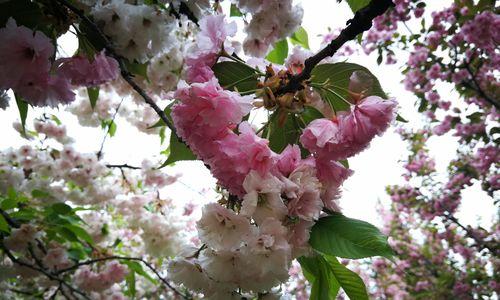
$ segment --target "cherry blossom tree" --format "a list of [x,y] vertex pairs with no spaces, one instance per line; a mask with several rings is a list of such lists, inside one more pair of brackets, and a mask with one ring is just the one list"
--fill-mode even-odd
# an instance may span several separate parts
[[[26,145],[0,151],[0,247],[7,280],[0,282],[10,298],[89,299],[276,299],[290,295],[315,299],[334,299],[341,289],[350,299],[367,299],[373,290],[366,288],[361,276],[346,267],[348,261],[377,256],[375,270],[381,272],[396,252],[404,260],[407,244],[388,245],[387,237],[372,224],[343,215],[338,205],[342,184],[353,173],[347,160],[368,148],[373,137],[383,134],[395,119],[405,121],[397,112],[397,100],[389,98],[376,77],[362,65],[335,59],[351,50],[346,43],[358,39],[366,51],[378,50],[383,61],[394,62],[392,46],[414,47],[409,60],[405,85],[422,99],[420,107],[434,122],[436,110],[450,110],[451,103],[441,101],[433,84],[438,80],[453,82],[467,103],[477,106],[468,123],[460,123],[460,116],[445,116],[436,133],[455,130],[470,151],[479,147],[477,160],[458,159],[455,166],[462,171],[464,161],[479,171],[457,174],[445,188],[451,192],[416,198],[433,208],[424,212],[418,204],[419,228],[436,249],[458,251],[481,276],[489,276],[496,242],[477,228],[452,229],[430,235],[428,219],[438,217],[460,226],[453,214],[461,188],[475,178],[491,183],[485,188],[493,195],[499,175],[487,173],[498,159],[493,135],[497,133],[485,120],[495,120],[497,106],[495,72],[498,38],[494,29],[498,19],[486,0],[476,6],[464,2],[436,15],[425,35],[394,38],[396,27],[412,10],[416,18],[422,17],[424,6],[421,1],[347,0],[355,15],[337,35],[330,37],[320,52],[311,53],[306,30],[300,26],[304,10],[293,1],[89,0],[8,0],[0,2],[0,108],[17,105],[20,121],[13,126],[26,141]],[[196,204],[173,201],[174,195],[164,195],[164,188],[177,182],[180,176],[171,174],[168,166],[184,160],[199,160],[217,181],[218,200],[202,206],[200,219],[191,215]],[[108,137],[114,137],[120,117],[143,133],[157,136],[169,147],[163,162],[146,157],[140,166],[113,161],[103,148]],[[105,134],[98,152],[83,154],[73,147],[74,139],[57,116],[60,108],[74,114],[82,127],[101,127]],[[434,169],[422,141],[407,165],[408,171],[430,177]],[[394,203],[392,223],[395,229],[415,207]],[[68,35],[78,42],[77,52],[70,56],[59,50]],[[485,258],[467,251],[469,239],[491,255]],[[486,295],[496,288],[488,281],[490,287],[473,290],[474,295]],[[412,237],[403,231],[386,230],[388,235]],[[439,249],[436,244],[445,239],[455,241]],[[452,269],[451,257],[438,261]],[[398,286],[397,295],[404,296],[403,286]],[[467,287],[454,285],[459,294]],[[465,19],[451,18],[459,11]],[[434,183],[423,186],[433,192]],[[433,52],[441,44],[443,52]],[[396,186],[390,193],[398,195]]]

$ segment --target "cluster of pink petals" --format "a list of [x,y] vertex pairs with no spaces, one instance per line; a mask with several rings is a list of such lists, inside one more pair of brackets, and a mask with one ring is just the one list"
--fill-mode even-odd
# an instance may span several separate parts
[[387,129],[395,114],[396,102],[392,100],[385,100],[377,96],[369,96],[351,108],[351,112],[344,114],[340,114],[335,120],[319,119],[312,121],[305,130],[300,138],[302,145],[312,153],[314,153],[318,159],[327,161],[332,160],[336,161],[345,159],[354,155],[360,152],[366,148],[374,137],[381,134]]
[[61,103],[66,104],[71,102],[76,98],[72,90],[72,85],[93,86],[101,84],[110,80],[116,79],[119,73],[118,63],[112,58],[105,56],[103,52],[95,56],[91,63],[87,58],[80,56],[58,60],[63,64],[56,70],[52,70],[51,58],[54,54],[54,47],[50,38],[40,31],[34,31],[24,26],[17,26],[16,21],[11,17],[4,28],[0,28],[0,89],[6,90],[11,89],[26,101],[35,106],[50,106],[55,107]]
[[214,75],[211,69],[212,65],[216,62],[218,54],[224,49],[227,52],[233,52],[228,42],[226,41],[229,36],[233,36],[236,32],[236,26],[235,22],[227,23],[224,15],[208,15],[200,20],[200,31],[197,36],[196,40],[197,42],[191,50],[193,53],[186,58],[187,72],[186,77],[188,82],[204,82],[210,80]]
[[68,103],[74,100],[74,94],[71,90],[68,81],[56,75],[52,75],[49,73],[51,66],[49,58],[54,54],[54,48],[50,39],[39,31],[34,32],[30,29],[24,26],[17,26],[15,20],[10,18],[7,23],[5,28],[0,28],[0,89],[8,89],[12,88],[15,92],[31,104],[37,106],[57,106],[58,103]]
[[85,56],[79,55],[69,58],[65,58],[58,60],[61,64],[57,72],[62,76],[70,80],[71,84],[78,86],[96,86],[116,79],[119,75],[119,66],[117,61],[113,58],[105,55],[104,50],[95,56],[92,62]]
[[172,108],[172,117],[178,134],[190,147],[196,155],[211,167],[211,171],[221,184],[229,189],[232,194],[242,196],[244,192],[242,186],[243,180],[250,170],[257,170],[262,173],[268,171],[271,166],[270,160],[272,155],[271,151],[267,145],[267,141],[258,137],[248,125],[244,123],[239,126],[240,135],[233,131],[243,118],[251,109],[252,97],[242,97],[237,93],[222,89],[216,80],[213,79],[204,83],[195,83],[190,86],[180,86],[173,97],[181,101]]
[[82,289],[86,291],[95,291],[100,292],[110,288],[114,284],[123,281],[127,273],[127,268],[116,261],[108,262],[101,272],[95,272],[87,265],[80,267],[74,276],[74,280],[76,285]]

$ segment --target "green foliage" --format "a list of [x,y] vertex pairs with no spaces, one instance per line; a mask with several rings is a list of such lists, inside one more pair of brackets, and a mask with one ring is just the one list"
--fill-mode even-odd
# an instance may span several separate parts
[[197,160],[196,156],[192,152],[180,139],[175,133],[171,133],[169,151],[169,155],[167,159],[159,168],[162,168],[173,163],[178,161],[193,160]]
[[10,227],[7,222],[5,218],[1,213],[0,216],[0,231],[2,231],[8,233],[10,232]]
[[231,4],[230,9],[230,17],[239,17],[243,16],[243,14],[238,8],[235,4]]
[[24,101],[21,97],[16,94],[15,95],[16,103],[18,108],[21,120],[22,129],[23,131],[23,135],[27,134],[26,133],[26,127],[25,129],[27,115],[28,113],[28,103]]
[[365,284],[358,274],[350,270],[344,265],[339,262],[336,257],[324,255],[323,257],[328,264],[331,271],[342,288],[349,298],[353,300],[368,300],[368,296]]
[[355,273],[339,262],[336,257],[316,253],[310,256],[301,256],[298,260],[301,265],[303,273],[307,280],[312,284],[310,296],[310,300],[335,299],[341,287],[351,300],[368,300],[368,296],[366,287],[361,278]]
[[125,64],[128,71],[133,74],[141,76],[147,80],[149,80],[148,77],[147,73],[148,63],[144,63],[130,62],[126,61]]
[[99,87],[88,87],[87,90],[87,92],[92,109],[94,109],[98,99],[99,95]]
[[129,269],[140,275],[144,277],[149,281],[154,284],[155,284],[159,283],[147,273],[143,268],[142,264],[136,261],[128,260],[122,260],[121,263],[127,265]]
[[257,87],[258,79],[257,81],[258,75],[253,68],[244,64],[231,61],[223,61],[215,64],[212,68],[215,75],[219,81],[220,85],[226,89],[231,90],[236,90],[240,92],[246,92],[255,90]]
[[335,213],[326,217],[320,218],[316,224],[312,228],[309,242],[314,249],[322,253],[333,256],[355,259],[376,256],[381,256],[389,258],[394,254],[387,241],[387,237],[382,234],[376,227],[367,222],[346,217],[339,213]]
[[370,0],[346,0],[346,1],[354,14],[355,13],[362,8],[366,6],[370,3]]
[[329,265],[321,255],[314,255],[309,257],[304,256],[299,258],[298,260],[301,265],[303,273],[306,278],[311,284],[310,300],[314,300],[335,299],[339,291],[340,285],[329,267]]
[[348,102],[349,96],[348,90],[351,74],[356,71],[360,71],[366,74],[367,78],[373,80],[371,89],[367,91],[366,95],[375,95],[386,99],[387,97],[382,88],[377,78],[366,68],[358,64],[341,62],[340,63],[328,64],[321,64],[317,66],[312,70],[311,77],[312,83],[325,100],[337,111],[348,110],[350,106]]
[[36,3],[29,0],[11,0],[9,1],[0,1],[0,28],[4,27],[10,17],[16,20],[17,25],[23,25],[30,28],[34,28],[40,25],[43,15],[40,8]]
[[306,30],[302,27],[298,27],[300,28],[294,33],[292,35],[289,39],[292,44],[295,45],[299,45],[306,49],[310,49],[309,46],[308,34]]
[[283,64],[288,55],[288,43],[286,39],[284,39],[275,43],[273,50],[269,53],[266,57],[267,60],[273,63],[279,64]]

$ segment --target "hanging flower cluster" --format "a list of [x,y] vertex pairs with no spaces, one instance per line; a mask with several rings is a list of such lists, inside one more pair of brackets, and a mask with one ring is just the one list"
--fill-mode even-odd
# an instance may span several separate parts
[[[237,200],[228,199],[225,207],[218,203],[206,204],[197,225],[199,238],[204,245],[197,253],[173,260],[169,268],[170,278],[192,290],[202,292],[207,297],[235,296],[234,291],[265,293],[288,278],[288,270],[293,259],[309,252],[309,231],[324,209],[339,210],[335,201],[339,196],[339,186],[353,172],[338,162],[363,151],[375,136],[384,132],[395,115],[396,102],[375,96],[370,96],[360,100],[348,111],[332,119],[316,119],[305,128],[300,138],[301,145],[312,153],[303,159],[298,145],[289,145],[280,155],[270,149],[268,140],[259,136],[247,122],[242,122],[242,118],[250,112],[252,99],[221,87],[216,78],[212,77],[202,83],[181,84],[173,96],[179,102],[172,107],[172,117],[179,136],[208,167],[214,176]],[[211,30],[201,31],[199,35],[208,34],[201,41],[211,40],[210,48],[214,61],[217,53],[221,51],[224,39],[214,42],[213,37],[224,37],[227,33],[225,26],[214,26]],[[199,52],[201,58],[206,54]]]

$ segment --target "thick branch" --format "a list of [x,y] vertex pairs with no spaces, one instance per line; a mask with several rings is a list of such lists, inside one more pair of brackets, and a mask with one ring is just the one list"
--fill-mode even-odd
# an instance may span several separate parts
[[347,22],[348,26],[342,30],[338,37],[331,41],[330,44],[314,55],[305,60],[304,67],[302,72],[293,76],[287,84],[278,90],[276,94],[281,95],[289,92],[293,92],[302,89],[302,83],[311,77],[311,73],[315,66],[324,59],[333,55],[347,42],[356,38],[358,35],[371,28],[373,19],[385,13],[390,7],[394,5],[391,0],[372,0],[366,7],[356,12],[354,17]]
[[133,76],[126,68],[124,58],[120,55],[118,55],[112,46],[112,44],[106,36],[96,24],[90,19],[85,15],[84,11],[76,7],[66,0],[52,0],[57,2],[66,7],[70,10],[81,19],[81,21],[91,28],[94,32],[98,34],[100,38],[103,42],[108,55],[114,58],[118,61],[121,71],[122,78],[141,96],[148,105],[152,107],[169,129],[173,132],[175,132],[175,129],[173,125],[170,121],[165,113],[143,89],[134,81]]

